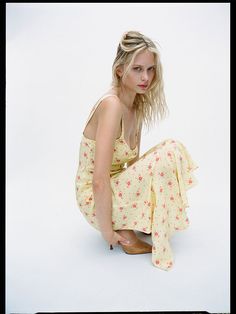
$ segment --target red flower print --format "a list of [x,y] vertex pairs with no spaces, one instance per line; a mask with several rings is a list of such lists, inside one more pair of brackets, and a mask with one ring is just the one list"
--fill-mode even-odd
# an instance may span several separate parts
[[162,193],[163,192],[163,188],[161,186],[160,188],[160,192]]
[[160,263],[159,259],[158,261],[157,259],[155,262],[156,265],[159,265]]
[[147,206],[148,205],[149,208],[151,206],[151,202],[148,202]]
[[116,224],[115,223],[115,221],[112,221],[112,225]]
[[150,170],[152,168],[151,164],[149,164],[148,169]]
[[153,176],[153,172],[150,172],[149,175],[152,176]]
[[172,157],[172,153],[170,152],[167,153],[168,157]]
[[128,217],[125,215],[122,217],[123,219],[124,220]]
[[84,157],[88,158],[87,157],[87,153],[84,153]]
[[126,182],[128,188],[131,184],[131,181],[130,180]]
[[176,220],[179,220],[179,218],[180,217],[176,216]]
[[114,147],[114,152],[116,152],[117,151]]
[[90,196],[89,200],[91,201],[92,200],[92,196]]
[[155,231],[154,236],[158,237],[159,235],[157,231],[156,233]]
[[188,224],[189,221],[187,217],[186,221]]
[[156,159],[156,161],[157,163],[160,159],[158,156]]
[[141,229],[144,230],[142,231],[146,232],[146,228],[145,227]]
[[145,217],[145,213],[142,212],[142,214],[141,218],[144,218]]
[[91,215],[94,217],[97,215],[94,213]]
[[137,208],[137,204],[135,203],[133,203],[132,207],[135,208]]
[[189,184],[193,184],[191,183],[193,182],[191,178],[190,178],[188,182]]
[[137,191],[136,194],[136,196],[139,196],[140,195],[140,191]]
[[163,203],[162,206],[164,209],[166,207],[165,203]]
[[160,174],[159,172],[160,176],[162,176],[163,178],[164,174],[162,171]]
[[172,182],[170,180],[168,183],[169,186],[172,186]]
[[122,212],[123,208],[124,207],[119,207],[120,212]]
[[182,212],[182,208],[179,208],[179,211]]
[[137,221],[136,222],[135,220],[134,225],[137,225]]
[[94,164],[94,160],[92,158],[91,160],[92,164]]
[[122,194],[123,193],[119,192],[118,196],[122,198]]
[[77,179],[80,180],[80,176],[78,176]]
[[173,202],[174,198],[173,195],[172,197],[171,195],[170,200],[172,200]]
[[143,178],[140,174],[138,178],[139,180],[140,182]]
[[89,143],[85,142],[85,146],[88,146],[88,144]]
[[119,181],[118,180],[114,183],[117,185],[119,185]]

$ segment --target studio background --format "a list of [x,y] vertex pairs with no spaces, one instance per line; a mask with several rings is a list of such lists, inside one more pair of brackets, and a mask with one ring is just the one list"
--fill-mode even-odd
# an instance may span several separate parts
[[[229,79],[230,71],[230,5],[226,3],[133,4],[109,3],[42,4],[8,3],[6,7],[6,248],[6,297],[7,313],[33,313],[37,311],[165,311],[203,310],[211,312],[229,312],[229,265],[230,245],[229,229],[230,211],[229,207],[230,133]],[[80,139],[90,110],[97,100],[107,89],[111,82],[111,69],[121,35],[127,30],[138,30],[158,43],[163,67],[165,93],[170,113],[168,117],[148,132],[144,129],[141,141],[141,154],[164,139],[173,138],[182,141],[199,167],[195,172],[198,182],[197,186],[188,191],[190,228],[175,234],[171,240],[175,261],[173,269],[167,273],[151,265],[151,255],[128,256],[117,247],[111,252],[98,232],[85,221],[76,204],[74,181],[78,164]]]

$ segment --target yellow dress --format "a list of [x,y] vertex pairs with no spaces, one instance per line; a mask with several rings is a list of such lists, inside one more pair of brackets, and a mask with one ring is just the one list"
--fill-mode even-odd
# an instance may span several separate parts
[[[114,230],[128,229],[140,231],[146,233],[151,233],[153,246],[152,253],[152,263],[157,267],[164,270],[169,270],[173,265],[173,256],[169,240],[174,231],[182,230],[188,227],[189,221],[186,212],[188,205],[186,190],[195,185],[197,181],[192,173],[197,167],[189,154],[183,144],[176,140],[168,139],[154,146],[144,154],[134,163],[129,167],[125,164],[137,156],[138,148],[131,149],[124,138],[124,123],[122,117],[122,134],[115,142],[113,158],[110,173],[110,179],[112,191],[112,224]],[[86,219],[94,228],[99,229],[96,219],[95,207],[92,187],[92,183],[96,142],[82,135],[79,154],[79,163],[75,181],[76,197],[77,203],[80,210]],[[86,126],[96,109],[103,99],[112,95],[104,95],[94,106],[87,121]]]

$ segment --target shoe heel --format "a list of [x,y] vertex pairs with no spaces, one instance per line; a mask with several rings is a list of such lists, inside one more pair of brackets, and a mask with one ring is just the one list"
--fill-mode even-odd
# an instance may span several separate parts
[[113,247],[110,243],[110,250],[113,250]]

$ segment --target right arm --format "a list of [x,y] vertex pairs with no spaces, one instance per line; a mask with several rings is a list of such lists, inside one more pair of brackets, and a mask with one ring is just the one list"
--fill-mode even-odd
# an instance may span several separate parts
[[112,162],[116,137],[118,132],[122,115],[122,109],[119,100],[114,97],[110,97],[103,100],[99,107],[98,114],[98,122],[96,134],[96,143],[93,178],[93,190],[95,205],[96,217],[98,221],[100,231],[105,240],[111,244],[117,244],[119,242],[126,245],[125,239],[121,237],[118,233],[114,232],[112,226],[112,191],[110,183],[110,170]]

